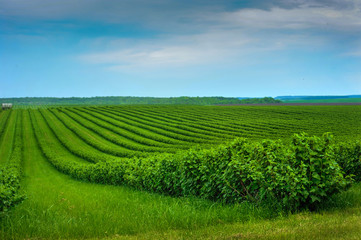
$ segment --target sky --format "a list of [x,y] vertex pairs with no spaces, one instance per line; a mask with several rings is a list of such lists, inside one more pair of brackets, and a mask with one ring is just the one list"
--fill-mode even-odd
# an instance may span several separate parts
[[194,96],[255,97],[293,95],[338,95],[361,94],[361,0],[209,0],[0,0],[0,97],[69,97],[114,96],[142,96],[161,97]]

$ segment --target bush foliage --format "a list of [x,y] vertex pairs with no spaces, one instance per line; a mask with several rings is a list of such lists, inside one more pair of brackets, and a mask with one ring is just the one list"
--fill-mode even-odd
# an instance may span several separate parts
[[[22,142],[22,128],[18,127],[15,133],[15,139],[11,156],[8,162],[4,166],[0,167],[0,212],[6,211],[16,204],[22,201],[25,197],[20,188],[21,170],[22,153],[23,149]],[[21,119],[20,116],[17,120],[21,127]]]
[[[332,136],[324,133],[323,137],[309,136],[305,134],[295,135],[291,144],[285,144],[280,141],[265,140],[261,142],[255,142],[241,138],[236,139],[232,143],[211,149],[199,149],[195,148],[175,154],[163,154],[151,156],[147,158],[133,158],[115,162],[103,162],[85,165],[68,162],[39,142],[48,159],[60,170],[76,178],[92,182],[120,185],[127,185],[142,190],[151,191],[174,196],[185,196],[190,195],[228,203],[247,201],[261,202],[267,200],[277,201],[286,209],[312,208],[330,196],[347,188],[351,182],[350,172],[344,173],[338,162],[344,163],[342,159],[337,159],[340,155],[340,147],[332,143]],[[356,164],[359,159],[347,160]]]
[[20,179],[17,167],[11,167],[1,168],[0,171],[0,212],[7,211],[9,208],[23,200],[25,196],[20,191]]

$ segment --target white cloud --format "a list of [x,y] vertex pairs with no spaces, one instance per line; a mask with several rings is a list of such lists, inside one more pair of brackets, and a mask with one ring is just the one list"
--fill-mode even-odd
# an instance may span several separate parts
[[[112,69],[133,66],[135,65],[144,67],[148,67],[180,66],[221,61],[226,57],[230,57],[241,48],[256,40],[241,34],[232,32],[220,32],[218,31],[199,34],[176,36],[165,36],[162,38],[146,40],[141,41],[134,45],[130,40],[127,41],[123,39],[115,40],[109,40],[107,44],[111,44],[115,50],[85,54],[79,57],[82,60],[90,63],[99,64],[106,64],[117,65],[112,67]],[[117,48],[114,42],[120,42]]]
[[[197,64],[229,62],[236,58],[239,60],[251,55],[256,55],[261,52],[282,50],[293,48],[319,49],[333,41],[330,36],[321,32],[345,35],[350,34],[357,38],[361,39],[361,0],[345,1],[316,1],[295,0],[288,8],[273,7],[267,10],[252,8],[230,11],[207,9],[198,12],[185,9],[178,10],[173,8],[166,14],[156,8],[150,8],[156,12],[145,14],[139,18],[148,26],[156,30],[165,29],[168,35],[159,35],[154,39],[114,39],[100,38],[92,40],[98,50],[79,56],[82,61],[94,64],[104,64],[109,69],[116,70],[143,67],[162,67],[192,65]],[[132,11],[123,15],[116,12],[124,13],[124,9],[120,8],[121,4],[109,9],[108,15],[103,11],[96,12],[95,16],[109,20],[119,20],[116,16],[128,16]],[[141,7],[135,16],[139,16],[147,10]],[[350,55],[360,56],[359,50],[355,49]],[[159,1],[159,6],[168,1]],[[97,1],[91,0],[95,7]],[[131,4],[127,0],[125,4]],[[343,8],[342,2],[346,3]]]
[[218,30],[201,34],[174,36],[167,36],[156,39],[151,39],[139,41],[135,44],[130,40],[120,39],[116,40],[112,39],[108,41],[101,39],[102,44],[106,46],[111,45],[112,50],[100,51],[82,55],[77,57],[82,61],[93,64],[104,64],[107,69],[116,70],[121,70],[128,69],[139,70],[139,68],[175,67],[192,65],[213,63],[217,64],[237,62],[240,64],[248,63],[255,60],[255,56],[269,52],[283,50],[292,47],[303,48],[311,46],[317,46],[322,47],[326,42],[320,38],[308,38],[308,36],[293,34],[295,35],[278,34],[265,36],[255,34],[251,35],[245,33],[241,30]]
[[235,27],[239,27],[257,29],[271,29],[275,30],[288,29],[296,29],[294,30],[312,28],[317,29],[346,30],[350,30],[352,31],[361,29],[361,14],[360,7],[352,9],[335,9],[328,7],[303,6],[303,7],[288,9],[280,8],[276,7],[269,10],[255,9],[243,9],[233,12],[224,12],[221,16],[224,25],[231,25]]

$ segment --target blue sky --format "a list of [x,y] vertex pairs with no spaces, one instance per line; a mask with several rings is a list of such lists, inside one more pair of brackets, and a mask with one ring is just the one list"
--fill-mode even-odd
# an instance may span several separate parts
[[50,96],[54,97],[125,96],[153,96],[157,97],[180,96],[204,96],[255,97],[289,95],[344,95],[361,93],[361,0],[274,0],[266,1],[182,0],[34,0],[0,0],[0,97],[39,97]]

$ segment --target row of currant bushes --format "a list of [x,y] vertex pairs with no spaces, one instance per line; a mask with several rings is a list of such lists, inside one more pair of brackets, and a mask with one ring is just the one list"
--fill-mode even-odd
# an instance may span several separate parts
[[22,143],[22,139],[21,119],[19,115],[17,120],[18,126],[16,129],[14,143],[12,153],[10,158],[8,162],[4,166],[0,168],[0,212],[6,211],[14,205],[22,201],[26,196],[21,192],[20,187],[21,172],[22,150],[23,152]]
[[126,159],[120,162],[100,162],[96,164],[81,164],[67,161],[61,158],[38,138],[38,142],[44,154],[56,168],[78,179],[92,182],[119,185],[125,185],[140,189],[175,196],[184,196],[191,195],[213,200],[231,203],[245,201],[245,200],[259,202],[267,200],[277,201],[285,208],[290,209],[311,208],[332,195],[346,189],[354,179],[360,181],[361,164],[361,146],[360,142],[349,144],[333,144],[331,134],[324,134],[321,138],[304,134],[295,134],[290,145],[277,141],[265,140],[261,142],[255,142],[245,139],[236,139],[232,143],[211,149],[193,149],[173,155],[169,154],[154,155],[147,158],[138,158]]
[[352,176],[353,180],[356,182],[361,182],[361,142],[357,141],[358,142],[348,143],[341,143],[335,146],[335,153],[338,164],[340,165],[346,175],[348,175]]
[[[198,123],[198,128],[192,127],[187,127],[185,122],[177,122],[176,124],[172,124],[170,119],[165,118],[166,120],[164,121],[164,115],[160,116],[153,117],[153,116],[150,117],[138,110],[133,112],[127,111],[123,109],[107,107],[100,108],[93,108],[94,110],[98,110],[98,112],[105,112],[114,116],[120,117],[129,121],[129,120],[137,123],[138,124],[147,125],[177,134],[190,137],[194,139],[198,139],[209,140],[213,142],[215,138],[225,139],[225,132],[220,132],[217,128],[205,129],[201,124],[204,120],[193,119],[195,120],[193,121]],[[159,117],[163,118],[163,120],[159,120]],[[239,129],[233,131],[233,134],[235,131],[239,131]]]
[[176,141],[167,141],[170,139],[164,139],[161,135],[153,133],[147,130],[140,128],[128,125],[123,123],[110,120],[111,119],[101,118],[102,114],[94,115],[97,114],[90,111],[84,111],[85,108],[66,108],[65,111],[75,114],[81,118],[91,122],[114,133],[134,141],[143,145],[159,147],[167,147],[172,146],[182,147],[182,149],[186,149],[190,147],[191,143],[182,142]]
[[150,126],[149,124],[142,124],[132,120],[127,120],[126,118],[119,116],[115,116],[105,112],[106,111],[101,111],[96,108],[91,109],[86,107],[84,108],[74,108],[79,112],[85,113],[110,124],[114,126],[128,130],[133,132],[139,135],[146,136],[150,136],[154,140],[165,143],[179,145],[186,145],[190,146],[193,143],[212,143],[212,141],[204,139],[199,139],[185,136],[162,129]]
[[19,167],[14,165],[10,166],[0,168],[0,212],[6,211],[11,207],[16,204],[20,202],[24,199],[24,194],[20,193],[20,177]]
[[131,157],[135,156],[142,157],[146,157],[152,153],[147,152],[143,151],[135,151],[130,149],[126,149],[115,145],[110,145],[109,142],[105,142],[98,139],[94,139],[88,132],[84,131],[80,125],[80,127],[71,120],[64,118],[64,114],[58,114],[58,115],[54,113],[55,111],[48,110],[48,111],[41,112],[46,119],[53,119],[50,121],[57,121],[64,127],[72,132],[78,137],[91,146],[95,149],[108,154],[119,157]]
[[[103,128],[96,124],[86,119],[80,117],[74,113],[66,110],[57,108],[58,109],[50,110],[59,117],[61,116],[72,120],[81,126],[101,136],[111,142],[117,145],[133,151],[147,152],[172,152],[174,153],[179,150],[175,147],[171,148],[169,145],[165,145],[164,147],[144,145],[128,138],[119,135],[107,129]],[[65,122],[63,117],[64,124]]]

